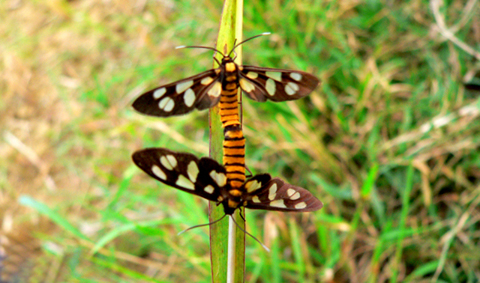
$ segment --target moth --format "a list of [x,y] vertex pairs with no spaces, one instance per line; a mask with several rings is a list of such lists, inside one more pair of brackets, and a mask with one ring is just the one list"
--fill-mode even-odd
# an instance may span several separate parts
[[300,187],[289,184],[279,178],[272,178],[270,174],[259,174],[249,178],[239,187],[232,187],[227,179],[227,173],[226,168],[213,159],[204,157],[200,159],[190,153],[179,153],[163,148],[148,148],[135,152],[132,156],[133,162],[142,170],[155,179],[165,184],[186,192],[223,205],[225,215],[232,215],[238,207],[267,210],[293,212],[309,212],[318,210],[323,207],[323,203],[305,189]]
[[[299,99],[308,95],[316,88],[320,81],[314,75],[301,71],[266,68],[251,66],[240,66],[234,62],[236,55],[232,59],[231,55],[238,46],[252,39],[270,33],[264,33],[245,40],[234,46],[227,55],[214,48],[202,46],[182,46],[178,48],[202,48],[216,51],[224,57],[220,62],[214,57],[219,67],[175,82],[157,87],[142,94],[133,102],[133,108],[139,112],[147,115],[163,117],[185,114],[195,109],[201,110],[213,107],[220,102],[220,116],[224,116],[236,110],[237,92],[239,87],[251,100],[262,102],[269,100],[277,102]],[[223,123],[225,128],[229,123]]]

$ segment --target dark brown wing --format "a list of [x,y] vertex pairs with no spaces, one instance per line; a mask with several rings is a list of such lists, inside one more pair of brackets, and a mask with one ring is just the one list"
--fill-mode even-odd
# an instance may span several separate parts
[[189,193],[194,194],[212,201],[217,201],[226,185],[226,173],[225,168],[214,160],[209,158],[203,158],[199,159],[191,154],[174,152],[164,148],[147,148],[136,152],[131,156],[136,165],[150,176],[163,183]]
[[220,100],[221,88],[221,83],[219,80],[218,70],[213,69],[194,76],[152,89],[139,96],[133,103],[133,108],[139,112],[146,115],[164,117],[186,114],[195,108],[199,110],[210,108],[217,104]]
[[306,96],[312,92],[319,84],[319,79],[312,75],[306,72],[289,70],[265,68],[250,66],[243,66],[239,80],[240,85],[242,89],[247,95],[250,98],[256,101],[264,102],[268,99],[277,102],[282,101],[295,100]]
[[[274,178],[264,182],[260,182],[261,186],[255,190],[250,190],[247,200],[246,208],[295,212],[308,212],[318,210],[323,207],[322,201],[320,201],[307,190],[296,186],[291,185],[279,178]],[[258,175],[246,181],[246,185],[253,180],[262,175]],[[254,188],[256,186],[250,185]]]

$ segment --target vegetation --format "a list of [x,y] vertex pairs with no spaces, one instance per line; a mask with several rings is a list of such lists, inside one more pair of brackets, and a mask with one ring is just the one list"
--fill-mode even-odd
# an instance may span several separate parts
[[[244,9],[244,37],[268,31],[274,33],[243,45],[243,62],[250,65],[305,70],[321,77],[322,85],[308,98],[288,103],[256,103],[244,98],[243,103],[248,166],[253,173],[268,172],[312,191],[326,206],[316,213],[292,214],[246,210],[247,229],[273,250],[267,254],[260,245],[247,237],[246,249],[246,282],[478,282],[480,277],[480,172],[480,105],[477,92],[465,89],[463,83],[478,74],[480,55],[480,22],[478,1],[407,0],[403,1],[246,1]],[[5,274],[25,278],[47,278],[46,282],[211,282],[208,228],[195,229],[177,237],[177,233],[190,226],[208,222],[206,201],[161,185],[138,170],[129,159],[132,152],[143,147],[160,146],[204,156],[208,154],[208,111],[167,119],[149,118],[135,113],[130,106],[133,99],[147,89],[204,71],[212,66],[212,54],[203,50],[174,50],[177,45],[214,45],[223,2],[219,0],[193,1],[34,1],[1,1],[0,120],[0,216],[3,247],[10,256],[5,261]]]

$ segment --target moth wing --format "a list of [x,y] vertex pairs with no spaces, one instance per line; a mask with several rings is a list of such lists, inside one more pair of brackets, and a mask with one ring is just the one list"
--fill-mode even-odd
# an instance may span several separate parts
[[135,164],[146,173],[157,180],[165,184],[189,193],[197,195],[211,201],[217,201],[226,184],[220,183],[224,186],[219,186],[218,176],[226,176],[225,168],[214,160],[209,158],[203,158],[199,159],[194,155],[186,153],[179,153],[163,148],[146,148],[133,153],[132,158]]
[[[266,182],[262,182],[259,188],[248,193],[246,208],[281,211],[298,212],[309,212],[321,209],[323,206],[322,202],[305,189],[300,187],[289,184],[279,178],[272,178]],[[258,175],[244,183],[247,185],[252,179],[255,180]]]
[[152,89],[139,96],[132,104],[133,108],[140,113],[152,116],[165,117],[185,114],[195,109],[201,110],[213,107],[219,102],[221,91],[221,84],[217,69],[213,69],[194,76]]
[[277,101],[275,102],[294,100],[305,97],[309,94],[317,87],[320,82],[318,78],[311,74],[302,71],[298,71],[258,67],[252,66],[244,66],[240,74],[239,82],[242,89],[250,99],[261,102],[268,100]]

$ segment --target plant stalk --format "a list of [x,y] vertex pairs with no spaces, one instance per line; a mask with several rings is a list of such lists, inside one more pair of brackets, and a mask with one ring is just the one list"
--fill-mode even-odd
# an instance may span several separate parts
[[[217,223],[210,226],[210,241],[212,272],[212,282],[218,283],[231,282],[244,282],[245,266],[245,237],[244,233],[235,231],[238,229],[229,216],[227,218]],[[243,11],[243,0],[225,0],[222,15],[217,42],[216,48],[223,52],[228,53],[234,45],[235,39],[237,39],[237,43],[242,39]],[[220,120],[219,107],[217,106],[210,110],[209,115],[210,121],[210,157],[221,163],[223,160],[223,129]],[[210,202],[210,221],[216,220],[223,216],[224,211],[222,206],[217,206]],[[232,215],[241,227],[245,228],[245,224],[242,218],[238,216],[240,208]],[[241,58],[242,53],[240,47],[236,51],[237,57],[235,62],[241,66]],[[217,53],[217,59],[221,59],[221,55]]]

